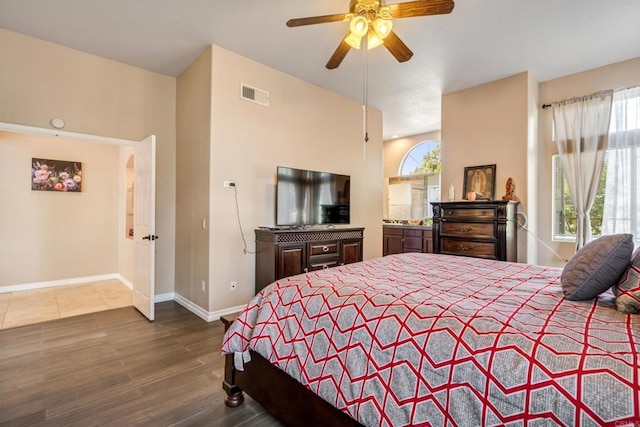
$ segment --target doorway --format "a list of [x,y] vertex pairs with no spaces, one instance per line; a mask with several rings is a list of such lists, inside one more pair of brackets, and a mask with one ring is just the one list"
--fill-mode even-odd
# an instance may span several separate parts
[[[7,228],[2,233],[6,239],[0,249],[0,315],[6,316],[10,291],[16,299],[25,292],[35,293],[42,288],[49,288],[49,300],[57,294],[58,302],[81,300],[83,294],[91,306],[101,309],[123,305],[114,285],[133,287],[135,269],[133,243],[122,230],[127,229],[125,213],[126,193],[124,188],[126,160],[134,150],[136,142],[0,123],[0,144],[4,144],[2,159],[12,166],[3,165],[6,173],[9,168],[14,182],[1,191],[4,200],[13,200],[0,211],[0,227]],[[83,161],[82,179],[83,189],[75,194],[50,191],[35,191],[28,185],[33,176],[32,162],[34,158]],[[61,316],[74,311],[82,312],[83,308],[69,308],[63,304]],[[18,139],[18,143],[8,144],[7,138]],[[127,251],[124,243],[127,239],[130,247]],[[110,167],[107,160],[116,162]],[[100,305],[96,297],[102,298]]]

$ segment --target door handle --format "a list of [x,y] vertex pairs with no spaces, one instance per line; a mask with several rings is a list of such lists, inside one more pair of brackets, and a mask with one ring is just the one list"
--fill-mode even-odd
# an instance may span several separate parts
[[154,241],[160,237],[156,235],[147,235],[142,238],[143,240],[147,240]]

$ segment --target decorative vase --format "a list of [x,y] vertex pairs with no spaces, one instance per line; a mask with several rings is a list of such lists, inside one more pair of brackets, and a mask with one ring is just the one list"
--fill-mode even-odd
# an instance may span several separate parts
[[455,200],[455,190],[454,185],[452,182],[449,189],[449,201],[451,201],[451,202]]

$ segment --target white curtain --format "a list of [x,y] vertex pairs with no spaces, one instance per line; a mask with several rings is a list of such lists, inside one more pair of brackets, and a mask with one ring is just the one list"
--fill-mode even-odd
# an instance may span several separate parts
[[592,239],[589,212],[595,199],[607,145],[613,91],[605,91],[593,95],[553,104],[553,120],[555,135],[563,170],[577,217],[576,248],[579,249]]
[[638,221],[639,195],[640,165],[640,87],[615,91],[613,101],[611,123],[606,161],[606,187],[604,203],[603,223],[602,234],[634,233],[639,238]]

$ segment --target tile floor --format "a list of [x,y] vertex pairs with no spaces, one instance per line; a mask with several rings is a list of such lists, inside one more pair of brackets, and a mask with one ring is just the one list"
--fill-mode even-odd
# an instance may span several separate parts
[[118,280],[108,280],[97,282],[6,293],[0,293],[0,329],[7,329],[13,327],[43,322],[56,319],[132,305],[133,301],[132,291]]

